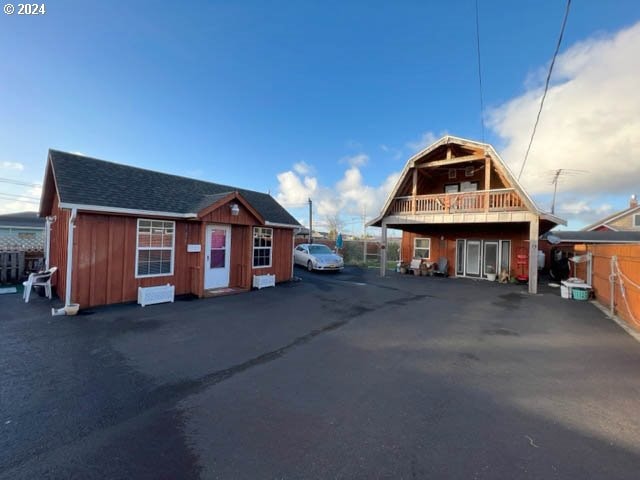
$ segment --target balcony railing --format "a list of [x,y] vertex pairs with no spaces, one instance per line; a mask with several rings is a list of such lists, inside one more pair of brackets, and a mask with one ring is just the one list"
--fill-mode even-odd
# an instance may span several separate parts
[[419,195],[415,197],[415,207],[414,203],[414,197],[410,196],[404,197],[395,197],[391,213],[396,214],[448,213],[446,214],[462,213],[493,212],[527,210],[520,196],[512,189],[500,189],[498,190],[480,191],[427,195]]

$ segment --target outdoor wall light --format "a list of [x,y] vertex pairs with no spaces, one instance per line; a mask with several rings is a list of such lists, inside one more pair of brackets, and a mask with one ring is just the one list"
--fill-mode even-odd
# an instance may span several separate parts
[[233,202],[230,206],[231,214],[234,216],[238,216],[240,210],[238,204],[234,203]]

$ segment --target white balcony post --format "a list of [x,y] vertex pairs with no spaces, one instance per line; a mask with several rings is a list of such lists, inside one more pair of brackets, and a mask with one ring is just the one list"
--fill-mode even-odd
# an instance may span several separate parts
[[529,279],[528,292],[531,294],[537,294],[538,272],[538,266],[537,266],[539,226],[539,220],[538,216],[532,214],[529,226]]
[[383,277],[386,275],[386,267],[387,255],[386,251],[387,241],[387,228],[386,221],[387,220],[383,219],[381,228],[382,228],[381,236],[380,255],[380,276]]

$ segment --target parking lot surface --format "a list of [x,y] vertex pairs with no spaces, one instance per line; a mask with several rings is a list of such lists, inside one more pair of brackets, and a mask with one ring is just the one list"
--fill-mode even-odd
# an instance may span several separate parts
[[120,305],[93,309],[75,317],[51,317],[49,300],[36,296],[26,306],[17,295],[0,295],[0,479],[67,478],[253,478],[390,478],[531,479],[638,478],[640,463],[640,345],[588,302],[562,300],[556,290],[542,287],[540,295],[528,295],[524,286],[455,279],[393,275],[381,279],[375,270],[347,268],[341,273],[295,271],[301,280],[246,294],[152,306]]

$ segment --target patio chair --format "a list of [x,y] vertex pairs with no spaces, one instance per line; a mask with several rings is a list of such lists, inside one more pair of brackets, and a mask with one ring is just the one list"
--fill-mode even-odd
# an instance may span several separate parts
[[43,272],[35,273],[30,274],[27,281],[23,282],[24,289],[23,296],[25,303],[29,302],[32,287],[36,286],[40,286],[44,287],[46,295],[50,300],[52,298],[51,285],[51,280],[52,276],[56,271],[58,267],[53,267]]
[[437,269],[433,271],[433,275],[448,277],[448,259],[444,256],[439,258],[437,265]]

